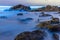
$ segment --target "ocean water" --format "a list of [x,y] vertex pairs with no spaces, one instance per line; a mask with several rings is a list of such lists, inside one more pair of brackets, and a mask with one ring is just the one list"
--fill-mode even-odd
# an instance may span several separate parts
[[[6,16],[8,18],[0,18],[0,36],[0,40],[14,40],[15,37],[20,33],[26,31],[32,31],[37,29],[36,26],[36,25],[43,20],[44,21],[51,20],[52,19],[51,16],[43,17],[39,17],[40,14],[41,16],[41,12],[21,12],[23,14],[23,16],[17,16],[18,13],[21,13],[18,11],[1,11],[0,13],[0,17],[2,16]],[[49,14],[56,18],[59,18],[60,20],[60,14],[59,14],[56,12],[45,12],[45,14]],[[47,31],[46,30],[47,34],[47,38],[46,36],[45,40],[52,40],[52,34]],[[20,22],[21,19],[26,19],[27,18],[33,18],[35,20],[23,22]],[[59,40],[60,40],[60,34],[58,34],[59,36]],[[40,21],[38,23],[38,19],[40,19]],[[56,16],[55,17],[55,15],[56,15]]]

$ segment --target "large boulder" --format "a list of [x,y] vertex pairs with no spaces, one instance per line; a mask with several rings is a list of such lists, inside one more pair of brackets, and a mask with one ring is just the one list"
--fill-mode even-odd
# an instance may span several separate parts
[[21,33],[16,36],[15,40],[43,40],[45,36],[44,32],[43,31],[35,30],[36,31],[29,32],[25,32]]
[[25,6],[20,4],[15,6],[14,6],[9,9],[12,10],[19,10],[22,11],[20,10],[29,11],[32,9],[28,6]]

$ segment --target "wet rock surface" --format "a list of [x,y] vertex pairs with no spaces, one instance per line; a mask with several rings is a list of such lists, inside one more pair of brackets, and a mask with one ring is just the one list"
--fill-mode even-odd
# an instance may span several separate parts
[[58,35],[55,33],[54,33],[52,38],[54,39],[52,40],[59,40],[59,35]]
[[42,28],[48,28],[46,27],[50,25],[50,21],[47,21],[45,22],[40,23],[36,26]]
[[52,32],[60,32],[60,26],[58,25],[54,25],[56,26],[52,26],[51,28],[48,29]]
[[58,24],[59,22],[59,18],[54,18],[51,20],[51,24]]
[[34,30],[36,31],[29,32],[25,32],[21,33],[18,35],[17,36],[15,39],[16,40],[44,40],[45,34],[45,32],[40,30]]

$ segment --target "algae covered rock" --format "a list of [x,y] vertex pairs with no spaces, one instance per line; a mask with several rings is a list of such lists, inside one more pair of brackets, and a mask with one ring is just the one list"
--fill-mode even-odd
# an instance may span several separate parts
[[36,26],[42,28],[48,28],[46,27],[50,25],[50,21],[47,21],[45,22],[40,23]]

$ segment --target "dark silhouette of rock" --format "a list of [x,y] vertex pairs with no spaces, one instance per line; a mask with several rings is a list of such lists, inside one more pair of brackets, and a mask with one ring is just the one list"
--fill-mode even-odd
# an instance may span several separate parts
[[59,24],[59,18],[54,18],[51,20],[51,24]]
[[28,18],[24,19],[19,20],[21,21],[29,21],[34,19],[32,18]]
[[59,7],[58,6],[54,6],[48,5],[45,7],[45,11],[59,11]]
[[59,40],[59,35],[58,35],[55,33],[54,33],[52,38],[54,39],[52,40]]
[[29,32],[25,32],[21,33],[16,36],[15,40],[44,40],[45,35],[43,31],[35,30],[36,31]]
[[14,6],[9,9],[12,10],[19,10],[22,11],[20,10],[29,11],[32,9],[28,6],[25,6],[20,4],[15,6]]
[[60,7],[56,6],[46,5],[48,6],[43,7],[33,10],[30,11],[60,11]]
[[52,32],[60,32],[60,24],[52,26],[48,29]]

